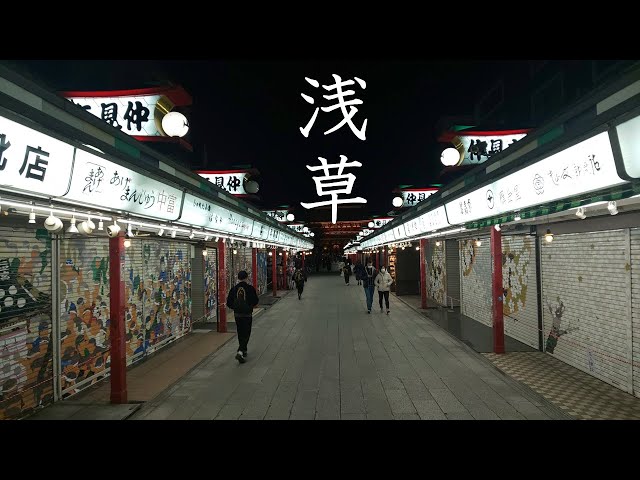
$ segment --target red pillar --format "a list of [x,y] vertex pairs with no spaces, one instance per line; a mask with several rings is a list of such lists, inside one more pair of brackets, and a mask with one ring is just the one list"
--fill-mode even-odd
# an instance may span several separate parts
[[252,248],[252,283],[253,287],[257,290],[258,286],[258,281],[257,260],[257,250],[256,248]]
[[226,302],[227,292],[225,258],[225,251],[226,245],[221,238],[218,242],[218,305],[219,309],[218,314],[218,332],[223,333],[227,333]]
[[272,250],[272,280],[273,296],[276,297],[277,295],[277,249],[274,247]]
[[501,232],[491,228],[491,246],[492,268],[492,305],[493,327],[493,343],[494,353],[505,353],[504,340],[503,309],[503,292],[502,261]]
[[374,259],[374,267],[379,270],[379,253],[377,249],[373,251]]
[[283,258],[283,288],[284,290],[288,290],[289,284],[288,286],[287,277],[287,252],[283,250],[282,260]]
[[124,279],[125,259],[124,232],[117,237],[109,239],[110,258],[109,263],[110,287],[110,348],[111,367],[110,381],[111,385],[110,402],[116,404],[127,403],[126,361],[125,322],[125,290]]
[[385,265],[383,266],[388,267],[387,260],[387,246],[384,246],[383,249],[383,256],[382,265]]
[[426,267],[427,251],[426,253],[428,239],[420,239],[420,274],[421,278],[420,282],[421,298],[421,308],[426,310],[427,306],[427,271]]

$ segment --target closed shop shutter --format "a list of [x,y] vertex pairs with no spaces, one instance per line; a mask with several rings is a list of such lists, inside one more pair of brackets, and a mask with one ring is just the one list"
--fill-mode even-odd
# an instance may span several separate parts
[[128,277],[125,282],[126,295],[129,303],[126,316],[127,326],[126,330],[127,358],[128,363],[135,361],[189,332],[191,328],[191,247],[188,243],[138,238],[132,241],[132,246],[127,249],[126,262]]
[[44,406],[53,402],[53,361],[54,347],[52,337],[52,269],[51,238],[45,229],[30,229],[7,226],[4,220],[5,225],[0,226],[0,419],[19,418],[32,412],[35,408]]
[[427,296],[441,305],[445,305],[447,292],[446,290],[447,282],[447,276],[445,248],[445,242],[441,242],[438,247],[435,240],[430,240],[427,245],[427,263],[426,267],[427,285]]
[[446,240],[445,252],[446,256],[445,264],[447,277],[446,290],[446,294],[448,297],[449,306],[460,306],[460,274],[459,259],[460,251],[457,240]]
[[267,260],[268,254],[265,249],[260,249],[257,253],[258,284],[258,294],[261,295],[266,293],[267,291],[268,276],[267,269]]
[[632,328],[633,390],[635,395],[640,397],[640,229],[635,228],[630,230],[631,257],[632,293],[631,297],[632,301]]
[[61,239],[59,251],[60,331],[60,360],[61,378],[60,385],[63,397],[74,394],[101,379],[108,373],[110,345],[109,340],[109,323],[110,315],[109,292],[109,244],[107,238],[93,238],[72,237]]
[[462,300],[461,313],[487,326],[492,327],[492,307],[491,298],[492,278],[490,244],[489,237],[481,238],[481,246],[476,246],[475,239],[459,240],[460,252],[459,256],[461,277],[461,294]]
[[[244,244],[240,245],[235,244],[237,246],[225,248],[226,261],[225,265],[227,270],[227,285],[229,289],[238,283],[238,274],[241,270],[245,270],[249,274],[248,283],[251,283],[252,262],[251,255],[251,248],[244,247]],[[233,254],[234,249],[237,253]]]
[[215,322],[217,318],[217,307],[218,303],[217,299],[218,285],[218,258],[217,256],[218,252],[217,248],[208,247],[208,254],[205,259],[204,272],[204,307],[205,317],[207,322]]
[[504,320],[504,330],[505,334],[525,344],[537,349],[539,345],[538,324],[538,302],[537,298],[535,236],[502,236],[503,272],[504,302],[503,306]]
[[628,230],[618,230],[588,233],[557,235],[550,244],[541,239],[542,291],[545,351],[563,361],[602,380],[623,390],[631,391],[630,372],[630,308],[628,249]]

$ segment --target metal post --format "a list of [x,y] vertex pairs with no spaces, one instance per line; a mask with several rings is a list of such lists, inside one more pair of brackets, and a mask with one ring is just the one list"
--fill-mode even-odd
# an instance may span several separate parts
[[110,380],[111,387],[110,398],[111,403],[118,404],[127,404],[125,321],[125,289],[124,280],[125,258],[124,235],[122,231],[119,236],[109,239],[109,245],[110,257],[109,261],[110,291]]
[[282,264],[283,266],[283,289],[288,291],[289,287],[287,280],[287,253],[285,249],[282,256],[283,260]]
[[252,248],[252,283],[253,287],[257,290],[258,288],[258,281],[257,260],[257,250],[256,248]]
[[505,353],[504,340],[503,298],[502,256],[501,233],[494,228],[491,228],[491,239],[492,277],[492,306],[493,328],[493,345],[494,353]]
[[427,281],[426,274],[427,276],[426,265],[426,257],[427,239],[420,239],[420,273],[421,281],[420,279],[421,303],[421,308],[426,310],[427,306],[427,289],[426,285]]
[[217,271],[218,279],[218,305],[219,309],[218,316],[218,332],[223,333],[227,333],[226,298],[227,294],[226,275],[227,274],[225,266],[225,250],[226,246],[222,238],[218,242],[218,273]]
[[272,282],[273,296],[277,298],[277,249],[274,247],[272,250]]

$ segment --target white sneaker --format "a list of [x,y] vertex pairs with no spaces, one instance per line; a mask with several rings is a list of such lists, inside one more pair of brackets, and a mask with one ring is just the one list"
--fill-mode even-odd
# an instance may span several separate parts
[[242,351],[238,351],[235,357],[240,363],[245,363],[246,361],[246,360]]

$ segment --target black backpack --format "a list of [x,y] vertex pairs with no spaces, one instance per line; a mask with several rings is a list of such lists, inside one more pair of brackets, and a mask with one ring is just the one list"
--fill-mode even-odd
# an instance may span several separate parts
[[248,304],[246,296],[246,291],[244,286],[238,286],[236,290],[236,298],[234,302],[234,307],[233,309],[235,314],[244,315],[248,316],[252,314],[253,308]]

